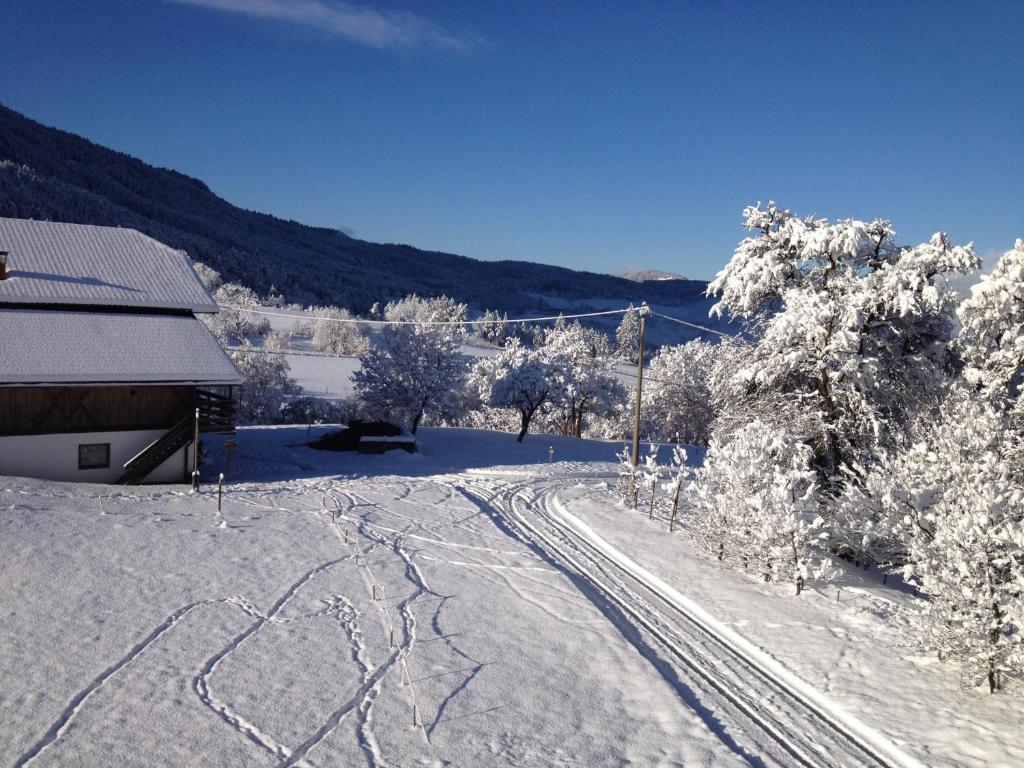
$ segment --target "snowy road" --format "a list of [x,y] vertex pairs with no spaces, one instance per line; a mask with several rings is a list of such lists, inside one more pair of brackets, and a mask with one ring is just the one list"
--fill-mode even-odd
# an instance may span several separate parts
[[584,580],[597,599],[605,599],[617,606],[637,630],[650,634],[667,656],[660,663],[672,666],[665,673],[684,700],[689,699],[721,730],[723,742],[754,763],[809,766],[858,766],[919,765],[880,736],[852,718],[836,710],[803,683],[710,619],[704,612],[687,605],[685,599],[602,540],[559,504],[556,492],[566,479],[555,477],[542,482],[510,483],[502,478],[467,482],[467,493],[481,502],[516,536],[535,544],[542,553]]

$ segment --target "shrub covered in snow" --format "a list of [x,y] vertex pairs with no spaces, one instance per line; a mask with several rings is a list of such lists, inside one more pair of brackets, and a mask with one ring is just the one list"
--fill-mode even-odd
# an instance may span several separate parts
[[635,509],[637,505],[639,492],[639,484],[641,480],[641,469],[633,464],[631,446],[627,443],[617,455],[618,467],[616,490],[618,496],[621,501]]
[[691,528],[700,544],[718,559],[769,580],[794,582],[798,595],[808,579],[827,577],[831,572],[826,523],[819,513],[819,488],[812,464],[812,450],[800,437],[755,420],[725,439],[713,437],[704,465],[696,474],[695,482],[688,487],[693,513]]
[[290,400],[281,407],[279,421],[286,424],[340,424],[347,423],[356,417],[357,411],[356,404],[350,399],[336,400],[330,400],[314,397],[298,397]]
[[673,532],[678,514],[681,497],[687,480],[690,474],[690,470],[687,464],[688,454],[685,448],[677,444],[673,450],[671,469],[671,480],[663,485],[663,489],[667,492],[667,503],[669,518],[669,532]]

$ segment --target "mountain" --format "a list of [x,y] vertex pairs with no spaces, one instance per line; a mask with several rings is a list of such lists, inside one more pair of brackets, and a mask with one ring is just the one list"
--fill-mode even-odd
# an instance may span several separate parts
[[640,270],[638,271],[624,272],[616,275],[624,279],[636,282],[665,281],[669,280],[676,281],[686,281],[684,276],[674,273],[655,270]]
[[561,300],[611,299],[637,303],[642,300],[668,306],[701,304],[706,283],[677,279],[642,283],[616,277],[521,261],[486,261],[399,244],[379,244],[356,239],[334,229],[314,227],[237,207],[214,194],[205,183],[173,170],[155,167],[75,135],[42,125],[0,104],[0,216],[30,218],[135,228],[216,268],[228,280],[241,282],[264,294],[274,285],[288,301],[340,305],[363,313],[374,303],[415,292],[426,297],[446,294],[479,309],[491,308],[513,312],[551,307]]

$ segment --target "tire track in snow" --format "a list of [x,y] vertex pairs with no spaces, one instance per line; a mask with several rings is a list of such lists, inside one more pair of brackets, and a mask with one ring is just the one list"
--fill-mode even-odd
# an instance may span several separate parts
[[550,521],[594,551],[612,565],[626,573],[672,608],[703,635],[714,639],[720,648],[727,650],[752,676],[759,677],[770,685],[784,692],[827,728],[879,765],[920,765],[916,761],[904,754],[879,734],[870,730],[856,719],[838,709],[817,691],[747,640],[717,622],[701,608],[678,593],[674,589],[615,549],[564,508],[553,489],[548,489],[543,496],[545,509]]
[[[788,762],[784,762],[776,756],[776,762],[782,765],[798,764],[808,768],[820,768],[804,751],[792,743],[772,725],[766,722],[743,701],[743,697],[723,686],[712,675],[667,637],[659,627],[658,617],[646,616],[637,606],[642,602],[619,582],[614,588],[596,576],[584,565],[555,544],[514,510],[514,504],[532,484],[520,483],[497,490],[484,484],[489,496],[467,487],[467,494],[475,495],[494,510],[500,525],[507,526],[511,534],[533,547],[543,556],[561,564],[571,578],[584,581],[581,588],[610,603],[621,617],[632,629],[644,631],[679,661],[717,694],[722,696],[785,752]],[[705,704],[698,691],[679,678],[672,666],[665,668],[663,660],[659,665],[657,657],[653,658],[638,644],[636,649],[649,660],[681,697],[707,724],[710,730],[732,751],[752,765],[764,765],[763,758],[750,752],[729,736],[726,723],[719,720],[711,705]],[[616,625],[616,617],[605,612]]]
[[[508,484],[503,489],[500,482],[483,480],[480,491],[469,490],[504,518],[505,522],[579,573],[606,598],[614,602],[687,668],[694,673],[802,765],[834,764],[837,749],[846,756],[844,764],[883,765],[916,763],[891,746],[865,739],[748,657],[744,652],[717,634],[713,633],[660,593],[658,585],[622,565],[558,520],[551,507],[556,488],[546,488],[529,497],[527,491],[537,483]],[[624,583],[624,579],[631,581],[674,614],[695,626],[686,633],[669,621],[650,604],[650,598],[642,597]],[[793,723],[784,721],[787,716],[796,716],[811,732],[805,735],[826,762],[822,763],[797,744],[791,734]],[[722,654],[739,661],[744,680],[734,680],[735,669],[727,664],[730,674],[723,674]],[[752,691],[751,682],[768,683],[768,691]],[[531,513],[528,519],[516,509],[517,503],[526,505]],[[700,648],[713,649],[716,656],[710,656]],[[788,714],[778,710],[779,706],[788,707]],[[825,743],[818,745],[816,738],[825,737]]]

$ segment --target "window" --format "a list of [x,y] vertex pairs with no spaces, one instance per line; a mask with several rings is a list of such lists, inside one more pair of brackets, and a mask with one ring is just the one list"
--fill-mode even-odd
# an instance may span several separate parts
[[102,443],[100,444],[80,444],[78,447],[78,468],[81,470],[86,469],[109,468],[110,464],[110,443]]

